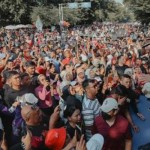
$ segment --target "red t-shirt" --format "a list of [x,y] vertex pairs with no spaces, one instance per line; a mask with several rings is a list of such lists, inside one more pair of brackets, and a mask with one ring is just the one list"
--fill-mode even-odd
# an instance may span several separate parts
[[129,127],[129,124],[127,120],[123,117],[119,115],[117,115],[116,119],[113,125],[111,126],[108,125],[106,121],[101,117],[103,116],[99,116],[95,118],[94,125],[95,133],[101,133],[99,134],[103,135],[105,143],[104,141],[104,143],[103,150],[124,150],[125,148],[125,139],[131,139],[131,135]]
[[70,58],[66,58],[62,60],[62,64],[65,65],[71,64],[70,63],[72,59]]

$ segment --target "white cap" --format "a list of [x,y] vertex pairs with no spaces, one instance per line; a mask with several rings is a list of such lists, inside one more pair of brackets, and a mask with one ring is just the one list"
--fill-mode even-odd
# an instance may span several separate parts
[[150,82],[148,82],[144,84],[142,91],[148,99],[149,97],[150,99]]
[[45,61],[49,61],[52,60],[48,57],[44,57]]
[[0,53],[0,59],[4,59],[6,56],[6,54],[2,53]]
[[77,83],[77,81],[73,81],[69,84],[72,86],[75,86]]
[[102,79],[98,76],[97,75],[94,79],[98,82],[102,82]]
[[96,135],[93,135],[87,143],[86,145],[87,149],[88,150],[102,150],[103,144],[104,144],[104,140],[103,136],[99,134],[94,134]]
[[127,68],[126,70],[125,68],[124,74],[126,74],[132,77],[133,75],[133,70],[131,68]]
[[37,104],[38,103],[38,99],[31,93],[27,93],[27,94],[22,95],[24,96],[19,97],[19,99],[18,100],[23,103],[27,103],[31,105],[33,104]]
[[84,62],[88,60],[88,57],[86,55],[82,54],[81,55],[82,61],[84,61]]
[[118,105],[117,100],[116,100],[113,98],[106,98],[103,103],[101,107],[101,110],[106,113],[107,113],[114,109],[118,109]]

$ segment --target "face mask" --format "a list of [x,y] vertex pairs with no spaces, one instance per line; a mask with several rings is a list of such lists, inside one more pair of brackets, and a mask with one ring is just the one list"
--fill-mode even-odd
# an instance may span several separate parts
[[104,120],[110,120],[111,119],[111,115],[108,114],[104,112],[101,113]]

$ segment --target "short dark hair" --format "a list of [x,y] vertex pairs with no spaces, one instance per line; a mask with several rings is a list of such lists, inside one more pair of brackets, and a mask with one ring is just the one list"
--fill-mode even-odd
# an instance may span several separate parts
[[27,61],[25,64],[25,68],[26,67],[36,66],[35,62],[31,61]]
[[123,74],[121,77],[121,79],[126,78],[131,79],[131,77],[127,74]]
[[86,86],[89,86],[89,83],[94,83],[96,81],[93,79],[85,79],[87,80],[83,81],[82,86],[84,90],[88,87]]
[[[70,99],[69,96],[66,105],[67,103],[66,108],[64,111],[64,116],[65,118],[69,117],[73,116],[72,115],[75,111],[75,110],[79,109],[81,113],[82,109],[82,103],[77,99],[73,96],[70,96]],[[70,102],[71,99],[72,102]]]
[[116,94],[120,96],[124,96],[123,97],[127,96],[127,90],[124,86],[120,85],[119,84],[116,88],[112,89],[113,90],[109,93],[112,94]]
[[9,71],[8,74],[7,79],[9,79],[13,76],[15,75],[19,75],[20,74],[16,71]]
[[23,78],[24,80],[24,77],[29,76],[29,74],[25,72],[23,74],[22,72],[20,76],[22,80]]

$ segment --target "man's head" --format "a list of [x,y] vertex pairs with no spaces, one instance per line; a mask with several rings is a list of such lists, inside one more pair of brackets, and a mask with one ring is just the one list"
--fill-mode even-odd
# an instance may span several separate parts
[[25,68],[27,73],[32,76],[35,72],[35,68],[36,64],[32,61],[29,61],[25,63]]
[[122,65],[125,64],[125,59],[123,55],[119,56],[118,55],[117,61],[118,59],[118,63]]
[[7,81],[8,79],[11,87],[17,86],[20,86],[21,84],[20,74],[16,71],[9,71],[9,76],[8,74]]
[[67,58],[70,58],[71,56],[71,54],[70,49],[66,49],[64,52],[64,56]]
[[121,77],[121,82],[120,80],[121,85],[125,86],[127,89],[131,86],[131,77],[129,75],[125,74]]
[[118,105],[117,100],[116,100],[113,98],[106,98],[103,103],[101,107],[102,112],[102,116],[104,120],[109,120],[115,116],[116,116],[117,112],[118,114],[118,108],[119,110]]
[[40,109],[38,109],[40,108],[36,106],[26,105],[22,108],[21,113],[22,117],[28,126],[29,125],[34,125],[32,126],[36,125],[39,125],[42,120],[42,113]]
[[31,81],[31,79],[28,73],[23,73],[20,75],[21,79],[21,84],[24,85],[30,85]]
[[97,84],[96,84],[94,79],[88,79],[84,81],[82,85],[84,90],[87,95],[92,95],[90,96],[95,97],[98,91],[98,87]]

